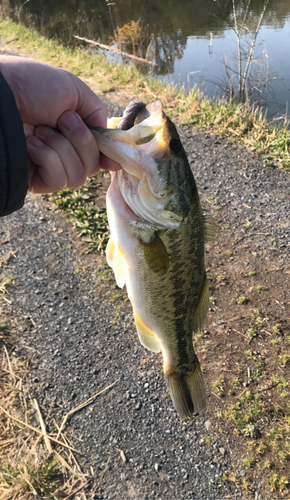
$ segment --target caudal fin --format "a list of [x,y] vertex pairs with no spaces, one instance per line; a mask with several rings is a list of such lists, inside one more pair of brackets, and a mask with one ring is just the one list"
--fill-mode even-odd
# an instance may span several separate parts
[[202,375],[199,363],[197,361],[194,366],[185,376],[181,376],[177,373],[167,372],[165,370],[165,377],[170,394],[177,411],[181,417],[186,417],[190,416],[194,413],[200,412],[205,410],[206,404],[205,392]]

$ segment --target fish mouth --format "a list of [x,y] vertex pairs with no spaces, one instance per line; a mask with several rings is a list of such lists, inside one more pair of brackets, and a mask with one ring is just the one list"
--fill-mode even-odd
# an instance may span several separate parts
[[167,122],[167,118],[163,112],[163,106],[160,100],[155,100],[139,111],[136,117],[134,126],[126,130],[111,127],[118,127],[124,117],[108,119],[108,129],[97,127],[89,127],[96,139],[101,152],[121,165],[126,172],[141,179],[145,170],[149,174],[154,175],[156,172],[156,166],[165,153],[159,145],[160,139],[160,134],[158,134]]
[[[164,113],[160,99],[152,102],[138,111],[133,126],[127,130],[95,128],[91,129],[96,138],[100,150],[107,156],[120,164],[123,168],[116,173],[120,191],[125,202],[141,220],[145,220],[159,228],[177,229],[186,214],[177,214],[174,201],[179,195],[177,185],[172,186],[164,174],[164,168],[168,170],[170,158],[167,138],[170,133],[170,121]],[[108,126],[118,127],[125,117],[108,119]],[[174,206],[174,210],[165,208]]]

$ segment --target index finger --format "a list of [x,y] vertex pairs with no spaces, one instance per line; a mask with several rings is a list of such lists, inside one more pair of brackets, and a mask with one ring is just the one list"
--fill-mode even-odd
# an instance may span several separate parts
[[107,124],[107,110],[105,105],[97,95],[81,80],[77,77],[75,75],[71,74],[77,89],[78,93],[78,104],[75,110],[84,121],[87,125],[96,126],[100,126],[106,128]]

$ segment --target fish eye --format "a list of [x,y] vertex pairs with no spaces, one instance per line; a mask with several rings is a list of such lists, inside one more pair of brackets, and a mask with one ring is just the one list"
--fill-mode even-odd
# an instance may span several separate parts
[[170,142],[169,146],[171,150],[174,154],[179,154],[182,148],[181,141],[177,138],[173,138]]

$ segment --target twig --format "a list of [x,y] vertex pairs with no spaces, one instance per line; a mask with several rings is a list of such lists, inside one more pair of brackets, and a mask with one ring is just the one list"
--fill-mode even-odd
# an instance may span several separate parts
[[15,251],[11,251],[5,258],[0,261],[0,267],[4,264],[8,262],[9,261],[11,257],[15,256],[16,252],[17,253],[19,249],[18,247]]
[[16,441],[16,439],[14,438],[10,439],[8,439],[0,442],[0,448],[6,447],[7,446]]
[[69,470],[72,474],[77,476],[79,480],[82,480],[84,475],[82,473],[81,477],[66,461],[56,450],[53,450],[53,452],[65,468]]
[[38,236],[33,238],[29,238],[28,241],[33,241],[38,240],[42,238],[49,233],[53,231],[53,229],[49,229],[49,230]]
[[233,245],[237,244],[239,242],[243,239],[247,237],[249,237],[257,235],[268,235],[271,233],[256,232],[254,233],[246,234],[244,235],[239,239],[233,243]]
[[211,394],[215,395],[215,397],[216,397],[221,401],[223,400],[213,392],[211,390]]
[[75,35],[72,36],[75,38],[84,41],[93,45],[95,45],[106,50],[111,50],[121,55],[149,64],[154,66],[158,66],[158,64],[149,60],[132,55],[122,51],[118,49],[117,48],[102,44],[98,42],[82,37]]
[[[0,410],[2,410],[8,417],[26,427],[43,436],[43,432],[40,430],[15,417],[8,412],[1,406],[0,405]],[[60,445],[73,451],[79,453],[79,451],[65,444],[58,440],[47,434],[47,436],[51,441],[55,442]]]
[[10,242],[13,238],[17,236],[17,234],[19,234],[22,229],[22,227],[19,231],[9,238],[6,239],[1,241],[0,244],[0,245]]
[[67,500],[73,496],[71,495],[73,495],[79,491],[87,485],[91,480],[91,478],[85,483],[84,483],[78,487],[78,488],[73,491],[67,496],[62,500]]
[[238,398],[248,390],[248,386],[247,388],[243,390],[240,394],[235,397]]
[[36,399],[33,399],[36,409],[38,413],[40,423],[42,431],[44,436],[44,440],[48,451],[50,453],[52,453],[52,449],[51,444],[48,438],[45,425],[38,403]]
[[75,408],[69,411],[65,416],[58,431],[57,438],[59,437],[65,424],[70,416],[79,410],[90,404],[95,398],[109,389],[117,383],[118,383],[120,379],[119,379],[113,383],[102,390],[96,394],[92,396],[87,400]]
[[231,329],[237,333],[238,333],[244,337],[248,340],[249,340],[249,337],[244,334],[241,332],[231,327]]

